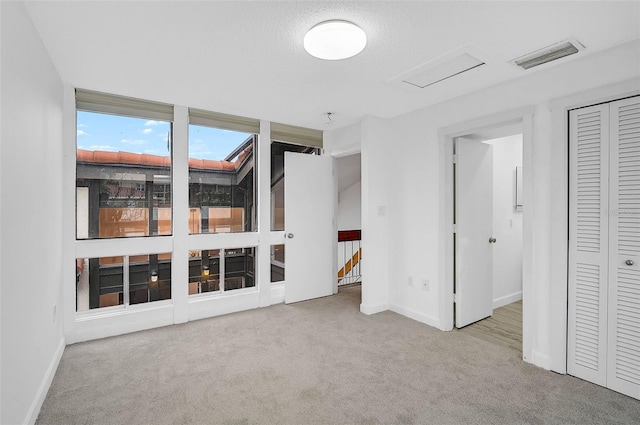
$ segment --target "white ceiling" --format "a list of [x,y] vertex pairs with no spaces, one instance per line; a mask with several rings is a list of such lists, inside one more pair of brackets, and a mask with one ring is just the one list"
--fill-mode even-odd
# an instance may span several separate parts
[[[495,2],[475,1],[354,2],[348,1],[219,2],[215,1],[114,1],[29,2],[27,8],[63,80],[73,86],[320,129],[339,128],[367,115],[389,118],[511,79],[518,78],[581,56],[591,54],[640,37],[640,2],[576,1]],[[368,35],[368,45],[361,54],[343,61],[323,61],[312,57],[303,50],[302,42],[305,32],[314,25],[329,18],[350,20],[362,27]],[[423,64],[460,51],[471,52],[488,64],[422,90],[400,89],[387,82]],[[586,47],[578,54],[526,72],[511,64],[512,59],[568,38],[575,38]],[[325,112],[333,112],[334,125],[327,128]]]

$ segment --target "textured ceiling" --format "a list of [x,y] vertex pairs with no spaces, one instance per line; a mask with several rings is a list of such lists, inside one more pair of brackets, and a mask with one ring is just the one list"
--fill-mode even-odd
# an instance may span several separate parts
[[[346,1],[225,2],[209,1],[114,1],[30,2],[27,8],[63,80],[73,86],[320,129],[339,128],[367,115],[389,118],[511,79],[522,77],[579,56],[591,54],[640,37],[640,2],[577,1],[495,2],[473,1],[356,2]],[[303,50],[302,41],[305,32],[315,24],[328,19],[352,20],[368,33],[368,45],[361,54],[343,61],[323,61],[312,57]],[[488,65],[418,91],[394,87],[386,82],[418,66],[458,51],[471,51]],[[586,47],[581,53],[529,71],[522,71],[508,61],[567,38],[575,38]],[[334,127],[327,127],[324,112],[334,112]]]

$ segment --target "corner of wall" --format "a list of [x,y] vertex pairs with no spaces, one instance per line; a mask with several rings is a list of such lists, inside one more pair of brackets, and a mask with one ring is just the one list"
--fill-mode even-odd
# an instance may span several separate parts
[[61,338],[53,356],[37,391],[36,395],[26,416],[25,423],[30,425],[35,423],[53,380],[66,346],[64,338]]
[[396,313],[400,314],[409,318],[444,331],[442,326],[438,317],[431,316],[417,311],[412,309],[400,306],[396,304],[390,304],[390,310]]
[[363,303],[361,304],[360,305],[360,309],[361,313],[368,315],[376,314],[385,311],[389,310],[389,304],[383,303],[385,304],[373,305],[368,305]]

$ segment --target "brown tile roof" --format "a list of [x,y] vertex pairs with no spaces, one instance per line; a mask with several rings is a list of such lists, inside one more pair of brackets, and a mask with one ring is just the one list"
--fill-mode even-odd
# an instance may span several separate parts
[[[168,156],[162,156],[127,152],[93,151],[77,149],[77,162],[86,163],[113,164],[137,165],[159,167],[169,167],[172,159]],[[204,159],[189,158],[189,168],[203,170],[228,171],[235,171],[240,167],[245,159],[252,152],[252,146],[249,146],[240,153],[235,161],[210,160]]]

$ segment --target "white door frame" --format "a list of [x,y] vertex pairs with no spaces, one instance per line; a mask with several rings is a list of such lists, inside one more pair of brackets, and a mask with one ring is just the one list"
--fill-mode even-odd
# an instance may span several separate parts
[[550,204],[551,208],[550,293],[550,321],[553,325],[549,331],[550,360],[550,369],[559,373],[567,373],[567,318],[568,310],[567,306],[568,296],[568,239],[569,183],[568,179],[569,165],[569,133],[568,110],[611,101],[640,94],[640,78],[593,89],[574,95],[550,101],[551,121],[551,139],[558,142],[551,145],[551,180],[552,182]]
[[453,169],[453,143],[455,138],[490,129],[518,123],[522,123],[523,135],[523,252],[523,360],[533,362],[532,349],[534,322],[530,306],[533,301],[531,294],[533,280],[531,270],[533,255],[532,203],[533,195],[533,117],[536,107],[531,106],[485,117],[440,129],[438,133],[442,165],[440,177],[443,185],[440,196],[440,221],[445,224],[440,228],[440,264],[446,265],[440,273],[439,302],[439,317],[443,330],[452,330],[454,326],[453,313],[454,257],[453,230],[453,196],[454,192]]

